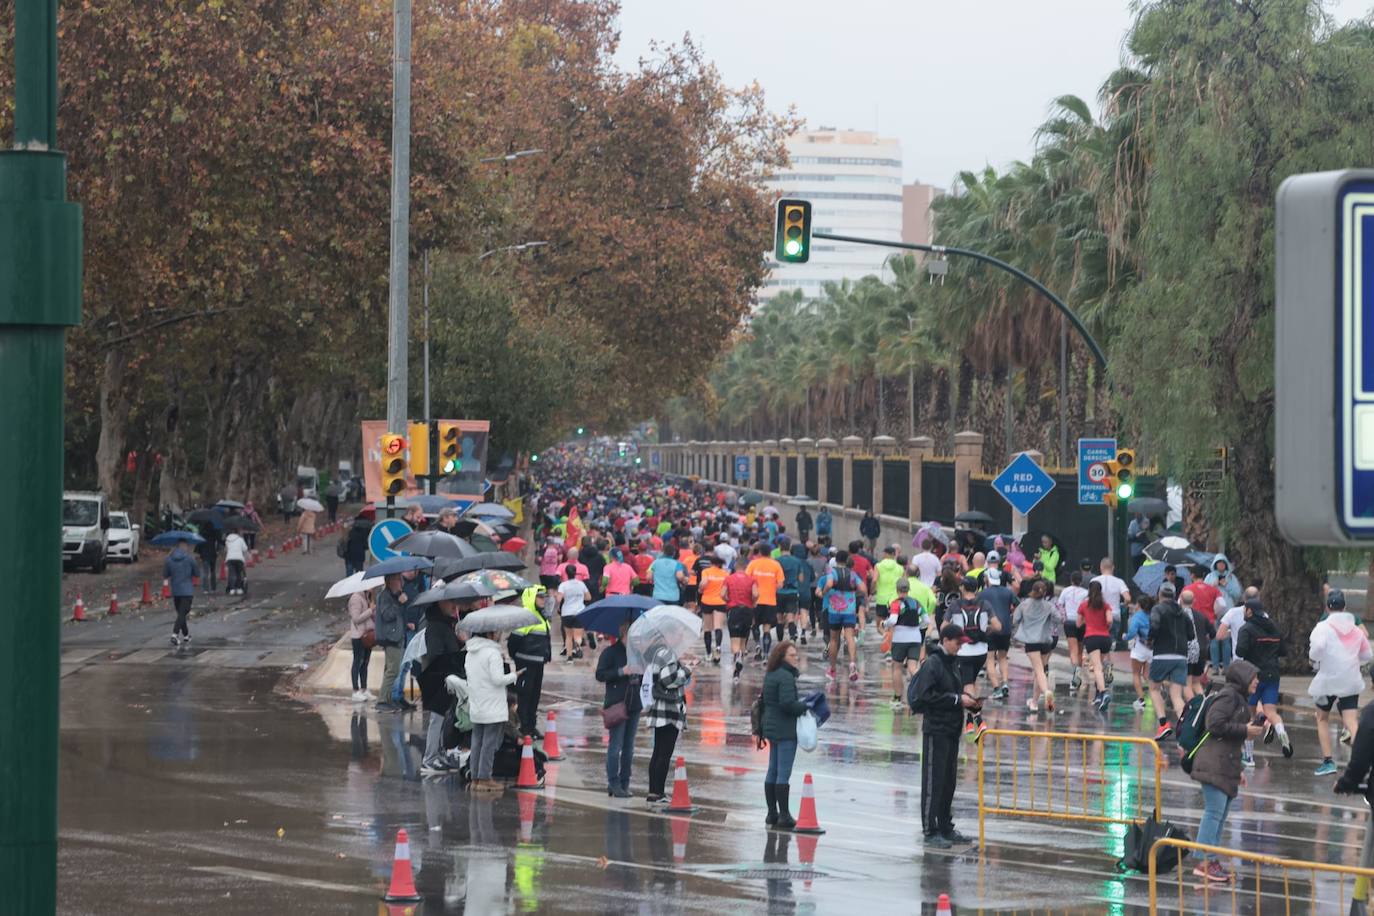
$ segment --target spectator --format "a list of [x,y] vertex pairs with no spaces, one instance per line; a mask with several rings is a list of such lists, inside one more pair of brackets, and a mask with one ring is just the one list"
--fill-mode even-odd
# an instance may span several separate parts
[[[1246,697],[1258,691],[1260,683],[1258,669],[1247,661],[1237,658],[1226,670],[1224,686],[1216,698],[1208,703],[1204,724],[1207,739],[1200,744],[1193,759],[1191,778],[1202,785],[1204,807],[1197,835],[1197,843],[1219,847],[1226,818],[1238,792],[1243,772],[1241,756],[1244,743],[1261,735],[1263,728],[1249,723],[1250,713]],[[1208,853],[1192,873],[1211,882],[1224,883],[1234,879],[1216,855]]]

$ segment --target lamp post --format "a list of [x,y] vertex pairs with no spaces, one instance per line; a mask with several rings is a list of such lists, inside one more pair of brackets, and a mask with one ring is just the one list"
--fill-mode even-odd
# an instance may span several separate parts
[[393,102],[389,287],[387,430],[394,433],[404,433],[408,417],[408,367],[409,321],[408,292],[409,236],[410,133],[411,127],[410,102],[412,7],[411,0],[394,0]]

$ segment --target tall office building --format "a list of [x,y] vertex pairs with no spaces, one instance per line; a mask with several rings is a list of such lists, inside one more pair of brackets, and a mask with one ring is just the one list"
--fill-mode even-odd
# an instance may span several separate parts
[[[791,162],[787,171],[766,177],[766,185],[784,197],[796,197],[812,201],[812,231],[824,231],[895,241],[903,239],[903,197],[901,148],[898,140],[879,137],[875,132],[823,129],[799,132],[786,141]],[[823,283],[845,279],[855,281],[871,273],[891,279],[891,272],[883,270],[884,261],[897,250],[814,240],[809,261],[804,264],[780,264],[770,257],[771,274],[758,296],[763,302],[783,291],[800,289],[808,297],[820,295]]]
[[922,244],[931,244],[934,236],[932,206],[935,200],[944,195],[944,191],[931,185],[916,182],[902,186],[902,241],[907,243]]

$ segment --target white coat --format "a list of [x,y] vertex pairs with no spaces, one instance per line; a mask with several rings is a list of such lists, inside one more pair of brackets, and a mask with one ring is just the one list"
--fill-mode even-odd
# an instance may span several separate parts
[[508,722],[509,710],[506,695],[506,687],[514,683],[517,677],[514,671],[505,674],[500,647],[496,642],[481,636],[474,636],[466,642],[466,671],[471,721],[475,724],[492,724]]
[[1351,613],[1343,611],[1332,613],[1313,628],[1309,644],[1309,658],[1318,667],[1309,687],[1309,694],[1315,698],[1357,695],[1364,689],[1364,680],[1359,667],[1374,658],[1369,641],[1357,626]]

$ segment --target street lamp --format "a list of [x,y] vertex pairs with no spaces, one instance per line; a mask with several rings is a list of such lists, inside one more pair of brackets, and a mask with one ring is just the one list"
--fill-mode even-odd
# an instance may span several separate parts
[[550,242],[544,241],[532,241],[488,250],[479,255],[478,260],[481,261],[495,254],[509,252],[520,252],[548,246]]
[[541,148],[532,148],[512,152],[498,156],[484,157],[479,159],[479,163],[493,163],[504,162],[509,163],[527,157],[543,153],[545,151]]

